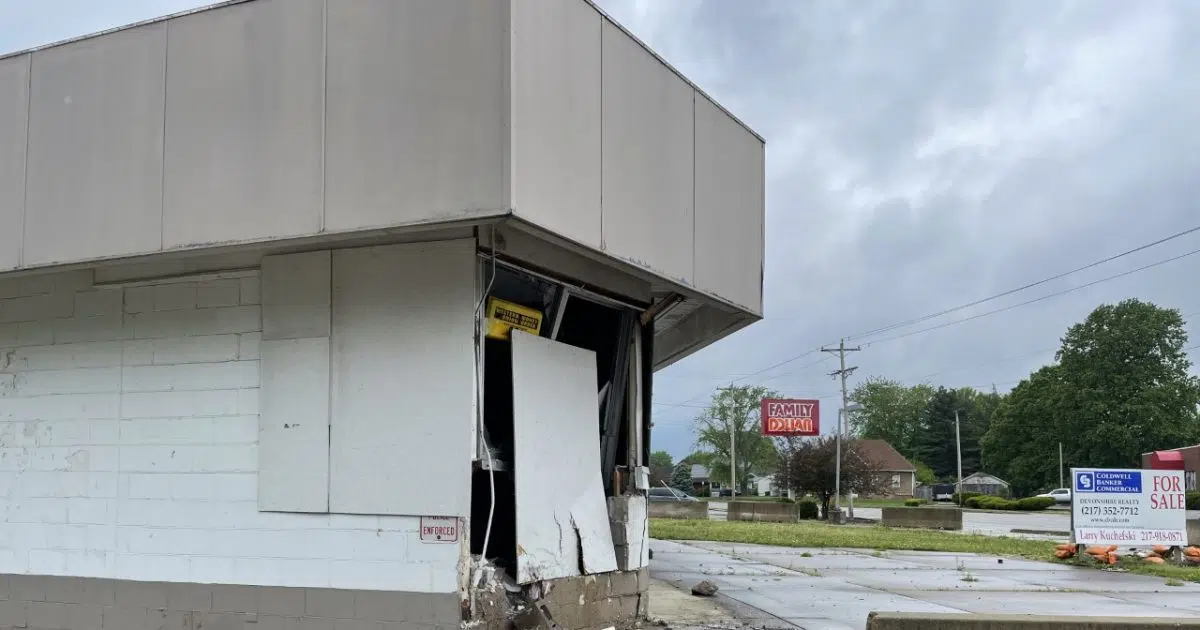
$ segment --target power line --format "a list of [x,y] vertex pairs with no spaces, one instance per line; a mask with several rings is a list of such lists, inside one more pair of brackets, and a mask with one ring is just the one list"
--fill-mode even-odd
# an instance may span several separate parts
[[919,323],[985,303],[1063,278],[1070,275],[1083,271],[1162,244],[1181,237],[1200,231],[1200,225],[1173,234],[1153,242],[1139,246],[1134,248],[1059,274],[987,297],[934,313],[846,337],[848,339],[858,339]]
[[1174,257],[1153,263],[1104,278],[1081,285],[1001,308],[968,317],[878,340],[867,342],[868,346],[888,342],[966,322],[1011,310],[1020,307],[1036,303],[1126,276],[1200,253],[1200,249],[1196,249]]
[[1027,358],[1030,358],[1043,355],[1049,352],[1054,352],[1058,350],[1058,347],[1053,347],[1022,355],[1003,358],[979,364],[947,369],[920,377],[918,380],[924,380],[936,376],[944,374],[990,366],[995,364]]

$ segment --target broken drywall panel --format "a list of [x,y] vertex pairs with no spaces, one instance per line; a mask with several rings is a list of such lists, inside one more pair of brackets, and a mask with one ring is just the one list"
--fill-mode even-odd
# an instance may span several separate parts
[[595,352],[514,330],[512,337],[514,448],[518,582],[524,584],[544,580],[580,575],[581,546],[592,566],[608,566],[598,547],[603,535],[594,533],[596,527],[607,533],[609,554],[613,555],[611,537],[603,492],[594,492],[600,481],[599,414]]
[[578,539],[582,565],[584,573],[589,574],[610,572],[618,570],[608,512],[600,471],[592,472],[592,481],[571,507],[571,521]]

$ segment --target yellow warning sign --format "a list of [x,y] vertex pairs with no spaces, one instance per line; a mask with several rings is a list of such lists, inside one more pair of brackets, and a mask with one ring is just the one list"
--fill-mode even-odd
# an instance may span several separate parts
[[543,319],[543,315],[540,311],[496,298],[489,298],[487,314],[488,318],[488,328],[487,337],[495,339],[509,339],[511,330],[515,328],[534,335],[539,335]]

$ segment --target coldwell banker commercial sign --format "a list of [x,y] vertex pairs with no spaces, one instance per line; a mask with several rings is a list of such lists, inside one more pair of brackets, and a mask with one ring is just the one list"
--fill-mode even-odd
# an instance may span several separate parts
[[1119,545],[1123,547],[1134,547],[1154,545],[1177,546],[1187,544],[1184,478],[1183,471],[1147,470],[1072,469],[1072,525],[1076,543],[1094,545]]
[[764,435],[785,437],[792,436],[816,436],[820,433],[819,416],[819,401],[808,399],[762,399],[761,404],[761,426]]

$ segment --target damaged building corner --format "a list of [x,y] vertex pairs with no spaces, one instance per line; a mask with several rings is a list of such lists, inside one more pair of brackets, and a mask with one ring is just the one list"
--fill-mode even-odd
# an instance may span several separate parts
[[[464,610],[465,627],[492,630],[552,630],[559,628],[574,630],[598,630],[611,627],[621,629],[635,627],[647,619],[649,604],[649,570],[647,564],[623,564],[621,560],[646,556],[639,548],[648,548],[648,539],[629,539],[626,534],[631,531],[645,532],[648,524],[628,521],[629,505],[646,504],[643,496],[610,497],[610,525],[615,554],[620,566],[614,571],[546,580],[520,585],[501,568],[477,558],[470,587],[470,607]],[[635,506],[632,512],[636,517],[638,510]]]
[[[0,427],[17,437],[28,454],[0,470],[11,513],[25,519],[5,540],[0,580],[10,587],[3,627],[108,630],[108,619],[187,618],[206,628],[226,627],[227,613],[250,614],[264,627],[400,624],[413,627],[553,625],[572,630],[629,626],[646,615],[649,550],[646,510],[653,374],[762,318],[764,141],[586,0],[454,2],[402,0],[238,0],[0,57]],[[75,605],[81,592],[140,594],[101,603],[114,610],[40,625],[29,611]],[[249,609],[198,612],[219,591]],[[107,534],[74,536],[82,512]],[[286,116],[264,110],[263,103],[287,103]],[[271,613],[252,603],[278,597]]]
[[466,608],[468,625],[490,628],[560,627],[575,629],[632,626],[647,609],[645,474],[644,401],[649,380],[640,373],[648,368],[643,350],[645,331],[637,315],[641,308],[576,290],[518,267],[505,265],[488,272],[487,315],[481,347],[483,392],[481,461],[475,472],[472,539],[489,542],[472,547],[473,566]]

